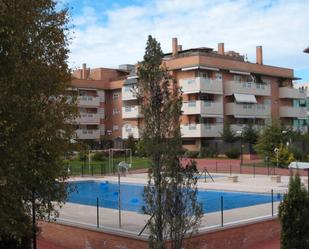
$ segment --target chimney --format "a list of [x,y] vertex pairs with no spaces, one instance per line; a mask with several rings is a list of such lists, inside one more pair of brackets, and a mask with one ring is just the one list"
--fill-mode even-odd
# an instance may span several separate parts
[[82,79],[87,79],[88,78],[88,74],[89,74],[88,70],[86,66],[86,63],[83,63],[82,66]]
[[178,45],[178,51],[182,51],[182,45]]
[[177,56],[178,54],[178,43],[177,38],[172,38],[172,54],[173,56]]
[[263,63],[263,57],[262,46],[257,46],[256,49],[256,63],[262,65]]
[[218,43],[218,52],[220,55],[224,55],[225,54],[224,49],[224,43]]

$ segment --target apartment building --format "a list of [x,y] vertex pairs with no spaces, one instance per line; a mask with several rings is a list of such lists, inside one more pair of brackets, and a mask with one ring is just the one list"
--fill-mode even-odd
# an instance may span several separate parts
[[[293,88],[294,73],[292,69],[276,67],[263,64],[263,53],[261,45],[256,47],[256,59],[254,63],[247,61],[245,57],[234,51],[225,51],[224,44],[219,42],[217,50],[205,47],[183,50],[176,37],[172,39],[172,52],[165,54],[163,62],[170,72],[176,79],[183,92],[183,101],[181,123],[181,128],[184,147],[196,150],[210,142],[220,140],[224,122],[229,122],[233,131],[241,131],[245,125],[250,123],[259,129],[273,120],[278,120],[285,126],[304,131],[308,128],[305,121],[307,119],[306,92],[303,88]],[[72,86],[76,88],[82,100],[79,103],[81,114],[85,116],[83,123],[77,122],[77,134],[79,139],[111,140],[116,145],[120,146],[122,141],[130,135],[137,139],[140,137],[140,127],[142,119],[140,107],[136,97],[138,77],[134,73],[134,66],[128,66],[117,69],[107,69],[103,68],[90,70],[85,67],[73,73]],[[88,116],[84,113],[94,113],[100,116],[100,121],[95,124],[87,122]],[[83,100],[87,97],[96,98],[95,106],[85,108]]]

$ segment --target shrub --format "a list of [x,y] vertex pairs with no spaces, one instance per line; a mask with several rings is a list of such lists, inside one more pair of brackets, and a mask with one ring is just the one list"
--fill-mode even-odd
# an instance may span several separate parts
[[88,152],[86,151],[82,151],[78,153],[78,157],[79,161],[84,161],[88,159]]
[[147,156],[146,153],[144,142],[142,139],[138,141],[136,147],[138,156],[141,157],[145,157]]
[[[295,160],[293,155],[285,145],[281,144],[278,149],[279,149],[278,156],[278,163],[280,167],[287,167],[291,162]],[[277,157],[276,153],[274,153],[271,159],[271,161],[275,166],[277,163]]]
[[105,159],[105,157],[103,153],[101,152],[97,152],[93,154],[91,159],[94,161],[104,161]]
[[307,157],[306,159],[306,155],[302,150],[295,146],[290,146],[289,150],[290,152],[291,153],[292,153],[295,159],[295,160],[300,161],[306,161]]
[[202,147],[199,153],[199,157],[205,157],[214,158],[218,156],[218,152],[216,148],[212,146],[208,146],[210,147],[205,148],[207,147]]
[[238,148],[232,147],[228,149],[225,153],[226,156],[231,159],[237,159],[240,155],[240,150]]
[[199,151],[189,151],[189,150],[185,152],[185,156],[189,158],[197,158],[199,154]]

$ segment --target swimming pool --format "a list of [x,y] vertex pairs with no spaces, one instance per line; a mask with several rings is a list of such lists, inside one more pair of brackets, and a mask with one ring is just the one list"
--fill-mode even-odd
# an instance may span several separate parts
[[[118,184],[113,182],[87,181],[81,181],[79,182],[70,182],[69,185],[77,190],[69,194],[68,202],[94,206],[96,206],[97,197],[99,200],[99,207],[118,209]],[[203,213],[209,213],[219,211],[221,208],[221,195],[224,200],[224,208],[225,210],[250,206],[261,204],[270,203],[271,201],[271,194],[263,194],[239,192],[220,191],[210,190],[198,190],[198,201],[202,202],[203,206]],[[141,212],[144,204],[142,196],[144,187],[143,185],[131,184],[127,184],[121,183],[121,206],[122,210]],[[277,193],[274,197],[274,201],[282,201],[283,196]]]

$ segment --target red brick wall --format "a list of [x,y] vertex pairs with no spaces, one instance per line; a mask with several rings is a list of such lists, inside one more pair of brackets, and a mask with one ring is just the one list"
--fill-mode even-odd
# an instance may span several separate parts
[[[93,249],[114,249],[118,248],[125,249],[145,249],[149,247],[147,241],[101,232],[53,223],[40,222],[40,226],[42,230],[40,237],[41,240],[48,241],[58,246],[68,249],[83,249],[89,247]],[[249,249],[253,246],[277,237],[280,232],[280,225],[277,219],[266,221],[230,228],[221,229],[217,231],[202,233],[193,237],[187,241],[188,248],[211,249]]]

